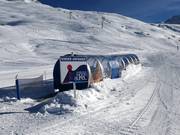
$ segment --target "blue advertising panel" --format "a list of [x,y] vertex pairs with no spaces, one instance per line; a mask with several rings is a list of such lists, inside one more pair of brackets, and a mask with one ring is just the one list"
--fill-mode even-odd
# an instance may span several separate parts
[[111,75],[111,79],[119,78],[120,76],[120,67],[118,62],[116,61],[109,61],[109,66]]

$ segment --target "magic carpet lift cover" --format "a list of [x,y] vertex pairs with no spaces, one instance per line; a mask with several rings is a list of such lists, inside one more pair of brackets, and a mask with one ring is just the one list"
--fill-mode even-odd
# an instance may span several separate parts
[[[127,66],[130,64],[135,64],[136,65],[140,63],[139,58],[135,54],[124,54],[124,55],[120,55],[118,54],[117,55],[77,55],[77,54],[73,54],[73,56],[80,60],[78,60],[80,62],[79,64],[81,65],[78,66],[77,69],[75,68],[77,66],[73,64],[75,61],[70,61],[71,62],[64,67],[65,70],[64,71],[60,71],[60,65],[64,62],[66,63],[67,61],[66,62],[59,59],[56,63],[56,64],[55,63],[54,70],[53,69],[54,89],[59,89],[59,91],[66,91],[67,90],[73,89],[73,85],[72,84],[68,84],[68,82],[72,82],[73,81],[74,75],[71,74],[77,74],[80,75],[79,73],[79,71],[82,71],[85,72],[85,70],[88,75],[87,74],[85,78],[86,81],[82,82],[82,79],[80,83],[78,83],[79,81],[78,81],[79,79],[76,78],[76,77],[75,78],[76,78],[75,80],[77,83],[76,87],[77,87],[77,89],[84,89],[87,88],[90,84],[102,81],[104,77],[108,77],[113,79],[113,78],[118,78],[121,77],[121,71],[126,69]],[[85,58],[87,63],[87,67],[85,66],[86,64],[82,64],[80,64],[82,62],[84,61],[85,62],[84,60],[81,61],[81,58]],[[72,54],[67,54],[61,57],[66,57],[68,59],[72,57]],[[69,70],[71,71],[71,69],[73,69],[71,73],[66,72]],[[64,74],[63,79],[62,76]],[[83,67],[82,64],[84,65]],[[116,61],[115,63],[114,61]],[[70,66],[69,64],[71,64]],[[71,65],[73,66],[71,67]],[[82,68],[83,70],[81,70]],[[66,71],[65,73],[64,71]]]

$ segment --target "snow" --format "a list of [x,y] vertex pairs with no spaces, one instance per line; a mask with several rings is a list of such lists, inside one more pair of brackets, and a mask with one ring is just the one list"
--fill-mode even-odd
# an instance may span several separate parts
[[137,65],[131,64],[129,65],[128,65],[125,71],[122,71],[122,79],[127,79],[135,75],[139,72],[140,72],[141,68],[142,70],[142,65],[140,64]]
[[[59,114],[67,112],[80,112],[78,113],[86,112],[88,108],[100,100],[101,102],[107,99],[112,94],[109,92],[114,91],[116,91],[116,88],[114,83],[117,82],[119,83],[120,82],[124,81],[140,72],[141,68],[141,67],[140,63],[139,65],[130,65],[127,67],[127,71],[125,71],[121,79],[112,80],[110,79],[106,79],[102,82],[95,84],[92,85],[91,88],[81,91],[75,90],[77,91],[72,90],[65,92],[60,93],[58,94],[41,108],[40,111],[40,112],[48,114],[47,113]],[[109,84],[107,87],[107,83]]]
[[[27,134],[40,135],[79,134],[101,134],[105,135],[114,134],[137,134],[142,135],[171,134],[180,135],[180,111],[179,103],[180,89],[179,78],[180,73],[179,66],[180,56],[176,46],[180,44],[180,28],[178,25],[156,24],[149,24],[130,18],[121,15],[97,12],[87,12],[72,10],[72,18],[69,17],[69,10],[58,8],[53,8],[39,3],[33,2],[28,3],[21,1],[12,1],[0,0],[0,83],[0,134],[5,135],[9,135],[16,134],[20,135]],[[49,98],[45,100],[39,100],[28,97],[18,101],[15,92],[14,81],[17,74],[22,78],[27,78],[36,77],[46,72],[47,80],[51,80],[53,67],[59,56],[72,52],[82,54],[119,54],[134,53],[138,55],[142,65],[129,65],[122,74],[122,78],[112,80],[107,78],[102,82],[92,85],[92,87],[85,90],[77,90],[74,98],[74,90],[59,93],[54,97]],[[101,19],[103,15],[108,20],[101,29]],[[43,91],[46,87],[38,89]],[[49,83],[52,89],[51,83]]]

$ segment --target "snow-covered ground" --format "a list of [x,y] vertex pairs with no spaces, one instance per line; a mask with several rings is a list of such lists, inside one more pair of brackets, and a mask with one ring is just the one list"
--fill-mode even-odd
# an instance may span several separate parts
[[[48,7],[39,3],[18,1],[12,1],[0,0],[0,99],[0,134],[5,135],[11,135],[15,134],[19,135],[26,134],[38,135],[85,134],[116,134],[120,134],[161,135],[180,134],[180,86],[179,82],[180,68],[180,53],[177,49],[177,45],[180,45],[180,26],[176,25],[165,25],[149,24],[133,19],[121,15],[95,12],[70,11],[64,9]],[[14,80],[16,73],[23,77],[33,77],[46,72],[48,79],[52,79],[52,74],[53,66],[59,56],[71,52],[85,54],[115,54],[134,53],[138,55],[141,61],[142,65],[135,66],[131,65],[123,73],[123,77],[119,79],[111,80],[107,78],[103,82],[94,85],[90,88],[82,91],[77,91],[77,98],[73,96],[74,90],[58,94],[54,97],[44,101],[34,100],[30,98],[23,98],[20,102],[15,99]],[[101,27],[101,19],[103,15],[106,19],[103,30]],[[70,18],[70,12],[72,12],[72,16]]]

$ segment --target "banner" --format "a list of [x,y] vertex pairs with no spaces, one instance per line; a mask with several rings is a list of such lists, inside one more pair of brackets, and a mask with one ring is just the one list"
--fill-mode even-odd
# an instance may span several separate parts
[[86,57],[69,56],[63,56],[61,57],[60,58],[60,71],[61,75],[60,76],[61,80],[61,84],[67,84],[75,82],[76,83],[81,83],[88,82],[89,78],[89,73],[87,65]]
[[18,82],[20,86],[31,85],[32,84],[36,84],[42,82],[43,82],[43,75],[40,76],[35,78],[22,79],[18,79]]
[[[30,94],[35,95],[43,95],[42,90],[40,93],[42,94],[38,94],[38,90],[35,89],[35,87],[39,87],[39,89],[43,89],[40,87],[43,83],[43,75],[40,76],[35,78],[19,79],[18,79],[16,75],[15,85],[16,83],[16,89],[17,99],[20,100],[21,96],[25,97],[29,97],[32,95]],[[31,87],[32,89],[32,87],[34,88],[29,91],[28,88]],[[45,93],[44,90],[43,92]]]

